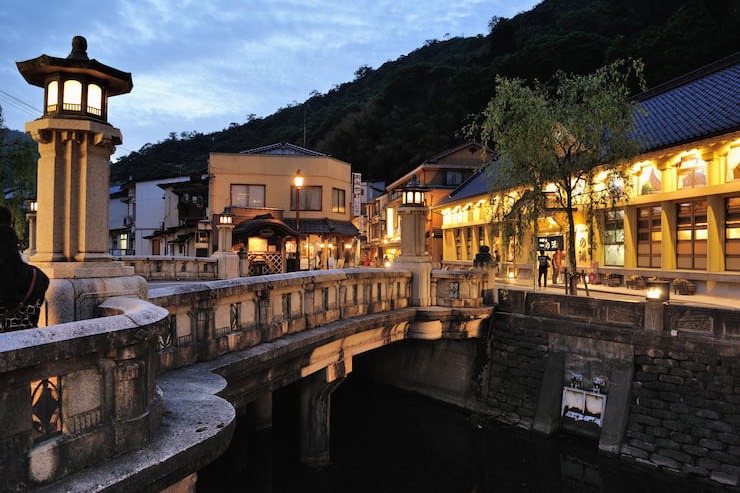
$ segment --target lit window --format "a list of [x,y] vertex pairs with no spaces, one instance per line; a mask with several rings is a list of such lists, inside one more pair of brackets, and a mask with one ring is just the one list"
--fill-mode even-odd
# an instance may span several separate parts
[[693,188],[706,185],[706,162],[699,159],[692,159],[681,162],[678,172],[678,189],[684,189]]
[[87,112],[99,116],[102,114],[102,91],[101,87],[96,84],[89,84],[88,87],[87,108]]
[[333,188],[332,191],[332,212],[337,213],[345,213],[345,190]]
[[52,112],[57,110],[58,104],[58,81],[51,81],[47,87],[47,111]]
[[661,191],[662,185],[662,177],[660,171],[653,166],[647,166],[642,169],[639,179],[639,190],[642,195]]
[[[322,211],[322,186],[303,186],[300,190],[300,211]],[[291,210],[295,210],[295,187],[291,185]]]
[[624,266],[624,210],[617,211],[607,211],[605,219],[605,232],[604,237],[605,253],[604,264],[612,266]]
[[68,80],[64,82],[63,109],[73,111],[81,111],[82,93],[82,84],[76,80]]
[[740,145],[730,148],[727,158],[727,181],[736,181],[740,180]]

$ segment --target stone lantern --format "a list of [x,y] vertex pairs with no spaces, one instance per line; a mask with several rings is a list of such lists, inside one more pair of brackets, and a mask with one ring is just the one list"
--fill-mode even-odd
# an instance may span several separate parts
[[78,35],[72,41],[72,51],[66,59],[45,55],[16,64],[27,83],[44,89],[43,117],[26,124],[25,130],[39,145],[37,190],[36,251],[29,260],[46,273],[52,281],[46,296],[49,306],[45,319],[48,324],[91,318],[96,304],[110,296],[121,295],[147,298],[146,281],[133,274],[133,268],[112,260],[108,252],[109,176],[109,160],[117,145],[122,143],[121,131],[107,123],[109,97],[130,92],[133,86],[131,75],[88,58],[86,39]]
[[218,237],[218,250],[211,255],[218,260],[218,275],[220,279],[228,279],[240,276],[239,275],[240,256],[232,251],[232,234],[234,227],[234,216],[227,208],[223,213],[214,215],[214,220]]
[[413,275],[412,304],[420,307],[431,306],[431,282],[432,258],[426,251],[426,223],[429,210],[426,204],[426,193],[428,189],[421,186],[414,174],[410,181],[401,188],[402,205],[398,209],[401,233],[401,254],[393,260],[393,267],[411,270]]

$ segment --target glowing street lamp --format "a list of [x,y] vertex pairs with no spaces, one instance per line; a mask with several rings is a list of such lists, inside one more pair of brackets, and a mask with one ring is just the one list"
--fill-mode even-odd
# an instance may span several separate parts
[[402,206],[408,206],[423,207],[425,204],[425,194],[428,189],[421,186],[418,181],[417,176],[414,174],[409,182],[401,188],[402,198]]
[[304,179],[300,172],[300,169],[298,169],[294,178],[294,184],[296,192],[295,204],[296,206],[296,231],[300,232],[300,225],[299,221],[300,209],[300,189],[303,187]]
[[130,74],[105,65],[94,59],[89,59],[87,52],[87,42],[83,36],[75,36],[72,42],[72,51],[65,59],[43,55],[35,59],[16,63],[25,80],[31,84],[45,89],[44,102],[44,117],[57,117],[86,118],[107,123],[108,97],[129,93],[133,86]]
[[670,281],[654,280],[648,280],[646,283],[646,298],[648,301],[665,302],[669,301],[670,297]]

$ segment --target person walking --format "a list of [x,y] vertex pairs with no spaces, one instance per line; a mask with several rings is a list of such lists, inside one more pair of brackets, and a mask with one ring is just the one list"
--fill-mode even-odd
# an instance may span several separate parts
[[538,269],[538,286],[542,288],[542,281],[544,277],[544,287],[546,288],[547,285],[548,269],[551,262],[549,257],[546,255],[544,250],[539,250],[540,255],[537,257]]
[[564,257],[564,252],[558,247],[553,255],[552,262],[553,272],[552,276],[552,280],[553,284],[557,284],[559,275],[562,268],[562,264]]

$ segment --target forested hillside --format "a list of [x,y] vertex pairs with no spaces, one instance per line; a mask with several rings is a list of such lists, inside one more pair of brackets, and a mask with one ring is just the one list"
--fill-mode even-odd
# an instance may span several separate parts
[[495,74],[547,80],[556,69],[583,74],[618,58],[634,57],[645,60],[647,85],[653,86],[732,53],[740,46],[740,15],[737,0],[545,0],[534,8],[511,19],[494,17],[495,12],[480,12],[481,16],[492,17],[488,36],[427,41],[424,46],[376,69],[359,67],[355,80],[337,86],[325,94],[314,93],[305,103],[282,109],[264,118],[247,117],[247,121],[211,134],[188,133],[148,146],[123,158],[112,167],[112,180],[152,178],[175,172],[197,171],[206,167],[209,152],[234,152],[283,141],[314,149],[352,163],[353,171],[361,172],[368,178],[393,180],[431,155],[461,142],[460,131],[469,115],[480,112],[492,95]]

